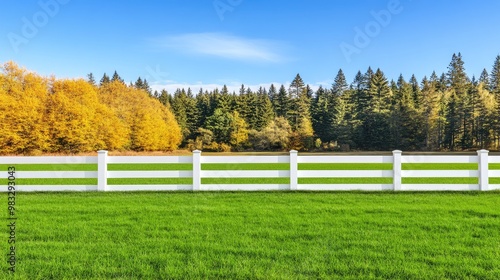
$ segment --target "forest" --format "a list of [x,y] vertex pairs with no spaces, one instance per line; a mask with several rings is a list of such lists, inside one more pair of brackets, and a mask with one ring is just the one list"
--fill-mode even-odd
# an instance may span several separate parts
[[338,71],[330,88],[320,87],[315,91],[297,74],[288,88],[283,85],[272,85],[267,89],[261,87],[255,91],[242,85],[239,92],[229,92],[226,86],[212,91],[202,90],[194,94],[190,89],[178,89],[173,93],[152,91],[147,81],[139,77],[135,83],[126,84],[116,71],[110,78],[106,73],[98,83],[91,72],[86,79],[59,79],[41,76],[21,68],[11,61],[3,65],[0,77],[0,105],[2,113],[0,123],[0,154],[32,154],[52,152],[73,153],[99,150],[168,151],[180,149],[211,151],[280,151],[293,149],[304,151],[393,150],[414,151],[460,151],[480,149],[498,150],[500,146],[500,55],[495,58],[491,71],[483,70],[479,78],[467,76],[462,55],[453,53],[447,72],[439,75],[434,72],[419,82],[413,74],[408,81],[401,75],[395,80],[389,80],[380,69],[373,70],[370,66],[363,74],[360,70],[349,84],[342,70]]

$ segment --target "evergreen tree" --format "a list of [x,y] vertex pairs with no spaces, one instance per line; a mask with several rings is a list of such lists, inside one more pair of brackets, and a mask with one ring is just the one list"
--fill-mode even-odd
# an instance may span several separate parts
[[93,73],[89,73],[87,76],[88,80],[87,79],[88,83],[90,83],[92,85],[96,85],[96,83]]
[[376,73],[371,77],[369,91],[371,103],[370,106],[371,110],[378,113],[382,113],[389,109],[390,99],[391,92],[390,91],[389,84],[383,73],[380,69],[377,69]]
[[143,85],[142,89],[146,92],[151,96],[152,96],[152,90],[148,83],[146,79],[144,79],[143,84]]
[[294,131],[297,131],[299,127],[299,123],[303,122],[303,119],[306,119],[310,122],[311,117],[310,112],[311,100],[308,93],[310,90],[310,86],[304,86],[302,80],[298,74],[297,75],[291,85],[289,94],[290,98],[289,104],[290,104],[286,115],[288,120]]
[[444,140],[443,138],[445,148],[447,148],[453,151],[455,149],[460,127],[460,116],[458,116],[458,108],[457,110],[458,104],[458,99],[457,95],[455,91],[451,91],[450,96],[447,101],[446,107],[445,116],[446,121],[444,129]]
[[117,81],[118,81],[122,83],[124,83],[124,81],[118,74],[116,70],[115,70],[113,75],[111,79],[112,82]]
[[425,138],[424,145],[427,150],[437,150],[440,146],[440,136],[442,133],[440,130],[440,122],[444,121],[439,119],[440,115],[439,96],[440,93],[436,90],[437,77],[434,72],[431,80],[428,80],[425,76],[422,82],[422,103],[423,131],[421,131],[425,133]]
[[257,93],[257,98],[256,102],[257,112],[254,128],[255,129],[259,131],[266,127],[274,117],[273,108],[272,109],[272,104],[267,93],[266,93],[265,89],[260,88],[258,92]]
[[[392,120],[395,120],[392,124],[393,138],[394,147],[403,150],[417,150],[424,147],[425,137],[425,130],[423,126],[423,120],[421,115],[416,106],[415,97],[415,91],[413,83],[407,83],[401,74],[396,85],[397,89],[395,95],[395,101],[392,112]],[[421,103],[423,102],[423,98],[419,97]],[[420,87],[418,90],[420,96]]]
[[298,98],[300,93],[301,93],[305,85],[302,79],[298,73],[290,85],[290,97],[291,99]]
[[351,109],[349,114],[351,120],[350,125],[352,138],[351,139],[351,145],[354,147],[360,147],[364,137],[362,131],[361,126],[366,116],[370,101],[368,91],[368,86],[367,81],[364,75],[359,71],[358,71],[350,87],[351,89],[351,93],[348,105]]
[[483,83],[479,83],[476,88],[479,101],[475,111],[476,128],[477,134],[476,138],[477,148],[483,149],[496,148],[494,144],[497,131],[495,122],[497,121],[495,110],[495,100],[493,95],[485,88],[487,86]]
[[418,111],[422,102],[421,90],[418,82],[415,76],[413,74],[409,81],[410,86],[411,84],[412,92],[412,97],[414,105],[414,108]]
[[177,89],[174,94],[173,97],[171,107],[177,122],[180,126],[184,141],[190,133],[189,129],[187,127],[187,115],[185,105],[187,97],[186,93],[185,93],[184,89]]
[[490,76],[490,84],[489,88],[494,97],[496,101],[496,113],[494,114],[495,124],[495,131],[494,135],[495,141],[495,148],[500,148],[500,55],[498,55],[495,60],[492,69]]
[[491,93],[492,93],[497,97],[495,98],[499,98],[498,95],[500,95],[500,55],[498,55],[495,60],[491,73],[490,80],[490,86],[489,86]]
[[351,96],[351,103],[354,104],[353,113],[353,117],[358,119],[365,111],[369,106],[370,98],[368,94],[368,85],[367,81],[362,73],[359,70],[351,86],[353,92]]
[[109,83],[110,81],[110,80],[109,76],[105,73],[104,72],[103,76],[100,81],[100,86],[102,86]]
[[361,131],[362,138],[359,139],[360,143],[365,149],[379,150],[387,150],[390,146],[390,142],[387,137],[390,133],[389,126],[389,110],[391,93],[388,82],[383,73],[380,69],[377,69],[376,73],[369,76],[371,77],[369,90],[370,101],[369,106],[362,115],[361,122],[362,120]]
[[181,128],[183,137],[185,143],[188,139],[194,139],[196,131],[198,127],[198,123],[199,113],[196,101],[192,93],[190,88],[188,88],[187,92],[183,89],[177,89],[175,93],[171,102],[171,106],[177,121]]
[[252,113],[252,107],[253,105],[251,100],[252,96],[251,95],[251,91],[247,91],[244,85],[242,84],[239,91],[239,95],[237,96],[236,97],[236,109],[241,117],[245,120],[247,124],[249,124],[250,129],[254,129],[253,128],[251,124],[253,124],[252,117],[254,113],[253,111]]
[[206,120],[205,128],[213,132],[213,135],[216,142],[221,143],[230,144],[231,140],[231,134],[233,126],[233,115],[228,112],[224,112],[221,108],[217,108],[214,112],[214,114],[208,117]]
[[326,92],[321,85],[316,92],[315,96],[312,102],[311,108],[312,120],[312,125],[316,135],[320,138],[322,142],[326,142],[331,140],[331,127],[332,121],[330,117],[328,99]]
[[481,74],[479,79],[479,83],[483,83],[485,85],[485,89],[488,89],[489,85],[489,75],[486,69],[483,69],[482,73]]
[[214,95],[216,102],[216,108],[221,109],[223,112],[230,113],[233,111],[233,99],[231,95],[230,95],[226,85],[224,85],[221,92],[216,91],[218,90],[214,91]]
[[190,139],[194,139],[196,130],[198,126],[198,119],[200,118],[200,114],[198,110],[196,98],[194,97],[190,88],[188,88],[186,95],[185,103],[184,104],[186,116],[186,127],[188,131],[187,134],[187,138]]
[[337,96],[342,96],[344,93],[348,88],[348,84],[347,84],[345,76],[341,68],[339,70],[336,77],[335,76],[334,82],[332,86],[332,93]]
[[207,118],[211,115],[212,115],[214,110],[214,106],[211,100],[210,95],[206,90],[205,93],[201,87],[196,97],[196,105],[199,116],[197,124],[197,127],[201,127],[205,123]]
[[447,130],[445,131],[448,148],[454,150],[459,143],[462,149],[470,148],[472,145],[472,138],[470,126],[470,121],[467,117],[471,115],[471,105],[469,96],[467,95],[468,91],[469,81],[467,76],[465,73],[464,65],[461,54],[459,52],[458,55],[453,54],[452,59],[448,68],[447,79],[447,83],[451,92],[451,95],[449,100],[447,116]]
[[138,78],[134,85],[136,89],[143,89],[144,87],[144,83],[141,77],[138,77]]
[[170,106],[171,103],[170,96],[166,90],[164,88],[160,93],[158,97],[159,101],[164,105],[166,106]]
[[278,92],[273,104],[274,108],[275,114],[278,117],[286,117],[289,110],[290,102],[287,92],[284,86],[285,85],[281,85]]
[[277,97],[277,90],[273,83],[271,84],[268,92],[267,93],[270,101],[271,101],[273,107],[273,111],[275,115],[276,114],[275,105],[275,100]]

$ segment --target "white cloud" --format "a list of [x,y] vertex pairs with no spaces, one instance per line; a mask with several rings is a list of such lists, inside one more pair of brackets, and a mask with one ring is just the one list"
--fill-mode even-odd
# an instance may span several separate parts
[[228,59],[233,59],[246,61],[273,62],[279,62],[286,59],[280,53],[286,48],[285,44],[273,40],[255,39],[250,39],[238,37],[222,33],[189,33],[180,35],[165,37],[155,40],[156,44],[163,48],[175,49],[184,52],[205,55],[220,57]]

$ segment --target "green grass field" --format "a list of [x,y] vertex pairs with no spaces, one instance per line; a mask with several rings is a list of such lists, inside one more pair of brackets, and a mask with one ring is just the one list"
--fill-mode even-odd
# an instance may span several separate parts
[[[207,192],[198,193],[184,192],[70,193],[17,193],[17,270],[14,279],[299,279],[500,279],[500,192],[395,193],[389,192]],[[1,279],[9,279],[6,262],[2,261]],[[3,249],[7,251],[7,227],[3,226]],[[6,223],[6,211],[1,212]]]

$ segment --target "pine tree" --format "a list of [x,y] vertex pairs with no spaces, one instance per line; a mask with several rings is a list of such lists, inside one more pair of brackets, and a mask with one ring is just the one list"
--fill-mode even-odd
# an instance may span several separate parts
[[391,94],[388,82],[383,73],[379,68],[376,72],[372,77],[370,81],[369,93],[371,97],[370,100],[371,100],[370,109],[377,113],[382,113],[389,109],[390,99]]
[[337,96],[342,96],[344,93],[348,88],[348,84],[347,84],[345,76],[341,68],[339,70],[334,80],[334,82],[332,86],[332,93]]
[[[288,100],[288,107],[286,113],[286,117],[295,132],[298,128],[298,125],[302,118],[306,118],[310,121],[310,101],[309,92],[311,91],[309,85],[305,86],[303,80],[298,73],[290,85],[289,89]],[[281,88],[279,94],[281,94]]]
[[311,108],[312,120],[312,125],[316,135],[320,138],[322,142],[327,142],[331,140],[331,130],[330,132],[332,121],[330,118],[329,109],[328,98],[326,92],[321,85],[316,92],[315,97],[312,102]]
[[482,73],[481,74],[478,82],[481,83],[483,83],[485,87],[484,88],[484,89],[488,89],[489,87],[489,74],[486,69],[483,69]]
[[458,99],[457,95],[455,91],[450,91],[450,96],[447,101],[446,107],[445,116],[446,121],[444,129],[444,146],[452,151],[455,150],[457,137],[459,133],[460,123],[460,118],[457,113],[458,109],[457,110],[458,104]]
[[96,83],[93,73],[89,73],[87,76],[87,79],[88,83],[95,86],[96,84]]
[[275,115],[276,114],[275,105],[275,100],[277,97],[277,90],[273,83],[271,84],[269,89],[267,93],[270,101],[271,101],[273,107],[273,111]]
[[175,118],[181,129],[182,135],[183,135],[183,139],[186,140],[188,135],[190,134],[187,123],[188,119],[185,106],[187,97],[186,92],[182,89],[177,89],[174,94],[173,97],[171,107],[174,114]]
[[490,86],[489,86],[491,93],[493,93],[496,97],[498,100],[500,93],[500,56],[499,54],[496,58],[494,63],[492,69],[490,77]]
[[494,116],[495,120],[495,146],[497,149],[500,148],[500,55],[498,55],[495,60],[492,69],[490,76],[490,84],[489,88],[494,97],[496,101],[496,112]]
[[150,86],[149,85],[149,84],[146,79],[144,79],[143,84],[143,85],[142,89],[150,95],[148,96],[152,96],[152,90]]
[[257,106],[257,112],[255,124],[254,129],[258,130],[259,131],[266,127],[274,117],[273,108],[272,109],[272,104],[267,93],[266,93],[265,89],[260,88],[258,92],[257,93],[257,98],[256,102]]
[[290,97],[291,99],[298,98],[300,93],[301,93],[305,85],[302,79],[298,73],[290,85]]
[[353,111],[353,118],[359,119],[361,115],[366,111],[369,106],[370,101],[370,97],[368,94],[368,83],[364,75],[359,71],[358,71],[352,84],[351,85],[353,92],[351,96],[351,102],[354,106]]
[[[347,105],[351,108],[350,117],[351,121],[349,125],[351,130],[352,140],[350,144],[354,147],[361,147],[364,141],[364,137],[362,127],[361,127],[364,120],[367,116],[370,101],[370,97],[368,93],[368,82],[366,78],[367,75],[363,75],[360,71],[358,71],[351,85],[351,92],[350,99]],[[370,72],[372,70],[369,68]]]
[[281,85],[278,92],[273,104],[274,106],[275,115],[278,117],[286,117],[289,110],[290,102],[287,92],[284,86],[285,85]]
[[109,83],[110,81],[110,80],[109,76],[105,73],[104,72],[103,76],[100,81],[100,86],[102,86]]
[[422,101],[421,90],[418,82],[415,76],[416,75],[412,75],[409,81],[410,86],[411,84],[412,92],[412,97],[415,109],[418,111],[420,108]]
[[208,117],[213,114],[214,108],[215,107],[211,100],[210,95],[206,90],[205,93],[201,87],[196,97],[196,105],[199,116],[196,126],[199,127],[203,126],[203,125]]
[[143,89],[144,87],[144,83],[141,77],[137,77],[139,78],[137,79],[134,85],[136,89]]
[[389,125],[389,114],[391,93],[388,82],[383,73],[380,69],[377,69],[376,73],[369,76],[371,77],[369,89],[370,102],[369,106],[363,114],[361,120],[362,120],[361,131],[362,138],[359,140],[362,146],[367,149],[382,150],[387,150],[390,146],[390,140],[389,142],[386,136],[390,134]]
[[186,94],[186,98],[184,101],[184,105],[186,114],[186,118],[187,138],[190,139],[194,139],[196,130],[197,128],[199,116],[200,115],[198,109],[196,100],[192,93],[191,89],[189,87]]
[[216,107],[217,109],[221,109],[223,112],[230,113],[233,111],[233,99],[231,95],[230,95],[226,85],[224,85],[221,92],[219,93],[218,91],[214,91],[214,96],[216,99]]
[[115,70],[113,75],[111,79],[112,82],[117,81],[123,83],[124,83],[124,81],[118,74],[116,70]]
[[[250,96],[247,91],[244,85],[242,84],[239,91],[239,95],[236,96],[236,109],[238,112],[241,118],[245,120],[247,124],[249,124],[253,121],[251,119],[254,112],[252,112]],[[254,129],[251,127],[250,125],[250,129]]]
[[228,112],[224,112],[221,108],[217,108],[213,115],[209,116],[206,121],[205,128],[213,132],[214,140],[219,143],[230,144],[231,140],[231,133],[233,125],[233,115]]
[[167,106],[171,106],[170,103],[171,103],[170,96],[166,90],[164,89],[163,88],[158,97],[158,99],[163,105]]
[[[395,100],[392,112],[392,120],[395,120],[392,124],[394,147],[403,150],[417,150],[425,147],[425,138],[426,134],[424,125],[423,116],[416,106],[415,95],[415,89],[413,83],[407,83],[401,74],[396,85]],[[424,102],[423,97],[418,97],[420,103]],[[418,94],[421,95],[420,87],[418,87]]]
[[471,106],[470,99],[468,95],[469,80],[465,72],[464,65],[461,54],[453,54],[449,67],[448,65],[447,81],[449,88],[452,92],[450,97],[447,115],[448,126],[446,131],[448,148],[454,150],[457,144],[460,144],[461,148],[464,149],[472,147],[472,139],[470,121],[467,117],[471,115]]
[[391,116],[391,138],[392,144],[396,149],[406,150],[408,145],[408,136],[404,124],[406,120],[407,122],[409,111],[407,108],[414,108],[413,98],[411,98],[411,87],[405,80],[401,73],[396,83],[394,82],[390,83],[394,93],[393,98],[392,104],[393,108]]
[[329,132],[328,135],[329,141],[339,141],[344,144],[348,139],[349,133],[348,124],[346,120],[347,110],[347,105],[346,101],[349,99],[346,95],[348,88],[344,73],[340,68],[334,80],[334,82],[330,91],[326,91],[327,103],[327,119],[330,124]]
[[422,103],[423,131],[425,134],[425,148],[428,150],[437,150],[440,146],[440,135],[443,133],[439,130],[441,121],[439,118],[440,114],[439,97],[439,93],[436,88],[437,77],[434,72],[431,80],[428,80],[425,76],[422,82]]
[[477,147],[483,149],[495,148],[494,144],[495,142],[495,134],[497,131],[495,128],[496,124],[495,123],[497,119],[495,116],[495,105],[496,103],[493,95],[485,88],[487,84],[479,83],[476,88],[479,101],[475,113],[474,117],[476,121],[477,134],[476,139]]

